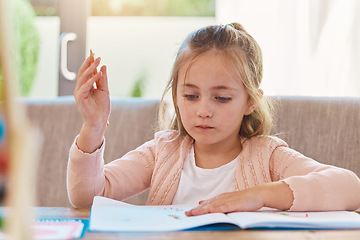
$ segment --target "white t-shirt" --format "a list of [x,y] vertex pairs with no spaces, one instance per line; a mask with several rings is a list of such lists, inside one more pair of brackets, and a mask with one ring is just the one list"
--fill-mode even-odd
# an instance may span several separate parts
[[184,163],[180,180],[178,188],[174,198],[172,204],[186,204],[197,205],[200,200],[206,200],[210,198],[214,197],[222,193],[234,191],[234,185],[235,171],[236,167],[240,154],[236,158],[230,162],[224,165],[214,169],[205,169],[197,167],[195,163],[194,147],[192,147]]

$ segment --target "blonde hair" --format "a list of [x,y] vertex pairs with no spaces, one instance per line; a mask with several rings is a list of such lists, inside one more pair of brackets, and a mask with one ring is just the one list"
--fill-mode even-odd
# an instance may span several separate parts
[[159,115],[160,123],[163,124],[164,108],[164,99],[167,93],[171,91],[175,112],[167,128],[178,130],[181,135],[187,134],[182,124],[181,117],[177,105],[177,88],[179,69],[186,63],[192,60],[201,54],[210,50],[215,49],[224,53],[232,69],[236,69],[244,85],[249,97],[256,109],[251,114],[244,116],[239,134],[242,137],[248,138],[258,135],[269,135],[273,125],[272,104],[270,100],[262,95],[262,91],[259,89],[262,79],[263,72],[262,61],[262,53],[260,48],[254,38],[238,23],[233,23],[226,25],[215,25],[202,28],[190,34],[181,45],[177,54],[169,81],[162,96]]

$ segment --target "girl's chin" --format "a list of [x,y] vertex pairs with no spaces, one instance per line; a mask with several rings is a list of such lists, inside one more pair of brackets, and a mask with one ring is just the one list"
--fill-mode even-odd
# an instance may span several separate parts
[[197,144],[208,145],[213,145],[217,143],[216,139],[213,138],[215,137],[209,136],[202,136],[194,135],[196,136],[192,136],[195,141]]

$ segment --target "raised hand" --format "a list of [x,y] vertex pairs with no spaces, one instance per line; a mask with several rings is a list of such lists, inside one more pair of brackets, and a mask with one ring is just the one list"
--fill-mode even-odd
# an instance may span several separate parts
[[90,55],[84,62],[78,71],[76,87],[75,88],[74,95],[77,107],[83,119],[83,126],[81,130],[80,135],[77,141],[77,144],[80,149],[86,152],[91,152],[101,145],[110,113],[110,96],[108,86],[108,81],[107,77],[106,66],[102,66],[99,72],[96,70],[100,63],[101,58],[94,59],[93,55]]

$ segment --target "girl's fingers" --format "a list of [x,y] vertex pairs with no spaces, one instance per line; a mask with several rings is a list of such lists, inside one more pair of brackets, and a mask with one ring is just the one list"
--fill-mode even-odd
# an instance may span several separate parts
[[207,200],[203,200],[199,202],[199,206],[196,207],[187,212],[186,213],[187,216],[192,216],[204,214],[209,213],[225,212],[230,212],[235,211],[239,203],[241,206],[241,202],[238,198],[234,198],[240,193],[236,192],[230,192],[228,193],[224,193]]
[[209,213],[221,212],[225,213],[237,211],[258,211],[261,207],[265,206],[263,202],[259,197],[259,190],[255,188],[247,189],[248,190],[230,192],[226,193],[223,193],[212,198],[204,201],[200,201],[198,206],[185,213],[188,216],[192,216],[204,214]]
[[[90,48],[90,54],[89,59],[90,57],[90,63],[92,64],[95,60],[95,55]],[[95,69],[93,73],[93,75],[96,75],[98,72],[96,68]]]
[[190,210],[184,213],[188,216],[195,216],[210,213],[223,213],[232,212],[232,209],[226,204],[221,204],[219,205],[203,205]]
[[91,56],[89,56],[83,63],[79,69],[78,72],[78,76],[82,75],[85,70],[90,66],[92,62],[91,60]]
[[99,73],[89,79],[81,85],[80,85],[78,89],[76,90],[77,94],[76,94],[78,99],[83,99],[89,96],[90,93],[93,88],[94,83],[99,80],[102,74],[103,73]]
[[88,76],[91,77],[95,74],[93,74],[98,66],[99,66],[101,60],[100,56],[99,58],[95,59],[95,61],[86,69],[85,70],[83,73],[84,76]]
[[206,205],[207,206],[200,206],[190,210],[184,213],[188,216],[194,216],[210,213],[221,212],[223,212],[218,209],[214,207]]
[[196,207],[184,213],[188,216],[192,216],[199,215],[203,214],[208,213],[208,212],[209,205],[206,200],[202,200],[199,202],[199,206]]
[[101,75],[102,74],[100,79],[97,82],[97,88],[100,90],[109,92],[108,87],[108,82],[107,73],[106,69],[107,70],[106,66],[102,66],[100,70]]
[[[90,78],[93,77],[93,73],[94,71],[100,63],[101,58],[97,58],[91,65],[89,65],[81,74],[79,70],[79,72],[77,81],[76,86],[76,88],[78,88],[85,82]],[[85,62],[86,62],[89,60],[87,59]],[[86,63],[82,64],[85,65],[85,64]]]

